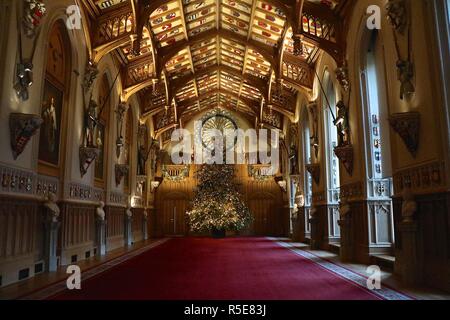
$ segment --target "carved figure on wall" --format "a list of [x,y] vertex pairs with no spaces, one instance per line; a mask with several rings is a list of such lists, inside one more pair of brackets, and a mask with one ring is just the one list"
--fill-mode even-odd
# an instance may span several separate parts
[[350,213],[351,209],[347,199],[346,198],[342,198],[340,202],[339,211],[340,216],[340,220],[346,220],[347,215]]
[[51,192],[49,192],[45,202],[44,205],[47,211],[47,218],[52,222],[58,222],[58,219],[60,215],[60,209],[57,204],[57,198],[55,194]]
[[389,0],[385,7],[387,14],[387,19],[394,29],[400,33],[403,34],[405,31],[408,21],[406,5],[404,0]]
[[339,101],[336,106],[337,110],[337,116],[335,120],[334,119],[334,124],[337,128],[339,141],[338,140],[338,145],[341,146],[349,144],[350,131],[349,122],[349,114],[348,109],[343,101]]
[[84,75],[83,83],[82,85],[85,90],[85,91],[89,91],[92,86],[93,86],[94,82],[97,77],[99,73],[99,71],[96,65],[91,61],[89,61],[86,66],[86,67]]
[[94,100],[90,100],[87,110],[85,112],[84,123],[86,146],[89,147],[95,147],[95,142],[94,144],[95,138],[95,130],[97,123],[97,110],[98,106],[96,102]]
[[148,159],[148,152],[145,147],[144,145],[140,145],[138,149],[138,175],[146,175],[146,163]]
[[400,97],[402,100],[409,95],[415,92],[415,89],[412,80],[414,76],[414,72],[412,63],[408,61],[403,60],[399,60],[397,63],[397,68],[398,80],[399,80],[401,84],[400,91]]
[[96,212],[97,216],[100,221],[104,221],[105,219],[105,212],[104,210],[105,204],[102,200],[99,204],[99,207],[97,207]]
[[414,221],[414,217],[417,211],[417,203],[415,199],[414,195],[409,187],[408,187],[403,190],[402,195],[403,199],[402,208],[402,216],[403,222],[412,222]]
[[127,207],[126,211],[126,215],[128,219],[132,218],[133,214],[131,209],[131,205],[129,204]]
[[298,157],[298,153],[295,144],[291,144],[290,149],[289,159],[290,161],[290,174],[294,175],[299,174]]
[[311,140],[311,146],[313,147],[315,154],[316,159],[318,157],[319,147],[319,136],[318,125],[319,123],[317,110],[317,106],[315,103],[311,103],[308,107],[308,111],[310,112],[312,121],[312,134],[310,138]]

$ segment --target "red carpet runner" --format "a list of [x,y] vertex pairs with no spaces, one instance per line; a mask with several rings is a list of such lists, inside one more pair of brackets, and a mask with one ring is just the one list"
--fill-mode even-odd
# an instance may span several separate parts
[[121,264],[114,268],[82,282],[82,291],[65,291],[53,298],[58,300],[75,299],[125,299],[192,300],[270,300],[281,299],[285,300],[318,299],[357,299],[372,300],[381,298],[359,285],[325,269],[311,260],[298,255],[270,240],[257,238],[231,238],[218,240],[206,238],[181,238],[171,240]]

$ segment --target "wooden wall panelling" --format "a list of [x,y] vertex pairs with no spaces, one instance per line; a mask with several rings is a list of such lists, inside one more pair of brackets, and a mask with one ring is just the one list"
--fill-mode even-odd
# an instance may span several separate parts
[[143,227],[144,219],[143,221],[144,213],[144,209],[142,208],[135,208],[131,211],[133,211],[132,229],[133,237],[133,242],[137,242],[143,240]]
[[106,235],[107,241],[106,239],[107,252],[124,246],[125,218],[125,208],[119,207],[107,206],[105,211],[106,215],[107,225]]
[[42,217],[40,209],[39,202],[35,200],[26,200],[18,198],[0,196],[0,275],[2,278],[2,286],[18,281],[18,271],[28,269],[30,277],[34,275],[34,264],[42,260],[43,253],[42,228]]
[[[244,200],[250,208],[255,217],[255,221],[249,229],[241,232],[241,234],[258,235],[287,236],[289,229],[289,217],[283,205],[281,190],[274,180],[270,179],[266,181],[257,181],[249,177],[247,166],[243,165],[236,165],[235,180],[239,186]],[[156,210],[155,215],[155,236],[161,237],[167,235],[183,235],[190,234],[186,222],[185,213],[190,207],[197,181],[195,174],[199,167],[197,166],[191,166],[189,177],[182,181],[176,182],[165,180],[157,190],[155,201],[155,206]],[[174,212],[176,217],[176,225],[174,228]]]
[[95,217],[96,207],[92,205],[79,203],[70,203],[64,202],[60,204],[61,210],[61,222],[59,242],[59,254],[61,257],[61,265],[67,265],[75,261],[71,258],[76,256],[77,261],[84,260],[89,251],[89,256],[93,256],[93,252],[95,247]]

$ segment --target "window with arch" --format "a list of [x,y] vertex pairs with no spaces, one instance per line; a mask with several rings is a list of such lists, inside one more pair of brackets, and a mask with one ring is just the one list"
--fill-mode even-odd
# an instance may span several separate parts
[[44,121],[40,131],[38,159],[39,159],[38,171],[42,174],[53,176],[59,176],[62,171],[65,150],[64,149],[65,144],[62,140],[66,134],[64,123],[64,119],[67,113],[68,95],[67,93],[70,86],[70,72],[71,68],[70,49],[70,43],[64,23],[59,21],[54,24],[49,35],[47,49],[47,56],[43,87],[44,85],[43,93],[41,115]]
[[[125,142],[124,151],[125,163],[130,166],[131,166],[131,159],[132,137],[132,123],[133,125],[132,117],[131,106],[129,106],[126,114],[125,131]],[[128,174],[124,179],[124,185],[126,193],[130,192],[131,178],[131,170],[129,170]]]
[[[311,136],[309,116],[309,112],[305,109],[302,126],[303,130],[303,144],[304,164],[306,165],[312,163],[311,146],[312,141],[311,140]],[[305,206],[307,207],[311,206],[312,200],[312,192],[313,182],[311,174],[306,170],[304,170],[304,180],[305,184],[304,188]]]
[[326,71],[324,78],[324,87],[325,93],[322,97],[322,106],[324,111],[325,131],[326,135],[325,138],[325,147],[327,163],[327,185],[329,193],[328,200],[331,203],[337,203],[339,200],[340,176],[339,165],[339,160],[333,151],[338,145],[338,134],[336,126],[334,124],[334,118],[336,114],[336,103],[337,101],[335,87],[329,73]]
[[387,120],[389,116],[385,94],[385,80],[383,48],[380,38],[377,31],[373,31],[371,35],[365,56],[365,60],[364,69],[362,73],[362,78],[364,97],[367,139],[366,143],[367,147],[367,172],[369,179],[379,180],[391,177],[391,169],[389,127]]
[[101,79],[99,88],[98,99],[98,122],[95,131],[95,135],[94,137],[96,146],[99,148],[100,152],[95,162],[95,179],[97,187],[105,187],[105,180],[107,169],[107,163],[106,161],[108,153],[108,149],[107,140],[109,128],[109,116],[111,108],[110,86],[107,75],[105,73]]

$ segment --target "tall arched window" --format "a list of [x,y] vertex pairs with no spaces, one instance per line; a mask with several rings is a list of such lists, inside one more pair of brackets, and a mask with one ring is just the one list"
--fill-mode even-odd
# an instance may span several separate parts
[[[305,164],[312,164],[311,149],[311,137],[309,119],[308,113],[306,110],[305,117],[303,123],[303,144],[304,148]],[[306,170],[304,170],[305,174],[305,205],[310,206],[312,202],[312,189],[313,183],[311,174]]]
[[100,82],[98,98],[99,113],[98,117],[99,121],[97,124],[95,132],[95,142],[97,146],[100,150],[100,153],[95,163],[95,178],[96,186],[104,188],[105,186],[105,180],[107,169],[107,159],[108,149],[107,140],[109,128],[109,116],[111,108],[111,98],[109,93],[110,89],[108,78],[106,74],[104,74]]
[[57,22],[52,28],[48,39],[47,54],[41,115],[44,121],[40,131],[39,150],[38,156],[39,162],[39,173],[57,177],[62,173],[64,149],[65,144],[62,140],[66,133],[64,123],[64,119],[67,114],[67,92],[70,85],[70,72],[71,68],[70,49],[70,44],[65,26],[62,22]]
[[[313,182],[311,174],[305,169],[304,172],[304,190],[305,212],[305,217],[304,215],[305,223],[305,237],[310,238],[310,222],[309,224],[311,206],[312,202]],[[309,113],[305,108],[303,115],[303,119],[302,126],[303,132],[302,137],[303,141],[303,146],[304,164],[307,165],[312,163],[311,145],[313,142],[311,139],[311,135]]]
[[363,53],[363,66],[361,72],[361,78],[363,98],[363,108],[365,133],[367,183],[369,244],[390,253],[391,246],[394,240],[392,206],[391,202],[392,188],[392,179],[390,141],[390,127],[388,122],[389,114],[386,92],[384,48],[378,31],[374,31],[369,35],[366,48]]
[[379,42],[378,32],[373,32],[371,37],[366,55],[365,64],[365,72],[362,73],[362,80],[364,84],[366,96],[365,98],[367,114],[366,117],[368,134],[369,141],[367,141],[368,151],[368,175],[370,179],[378,179],[389,178],[391,175],[391,169],[389,127],[387,120],[389,116],[385,95],[382,89],[384,86],[384,61],[382,44]]
[[326,71],[324,79],[324,87],[325,93],[322,97],[322,106],[324,111],[325,141],[325,150],[327,163],[326,167],[327,173],[327,198],[328,204],[327,208],[328,230],[328,243],[338,242],[340,238],[340,228],[338,223],[339,217],[339,207],[340,183],[340,179],[339,160],[333,150],[338,146],[338,132],[334,122],[336,115],[336,106],[337,100],[335,87],[329,73]]
[[330,77],[330,75],[327,71],[324,78],[325,92],[327,94],[322,96],[323,109],[325,113],[324,120],[325,120],[326,144],[325,146],[327,162],[327,176],[328,198],[329,203],[337,203],[339,200],[340,176],[339,169],[339,160],[333,151],[338,145],[338,134],[337,129],[333,122],[336,114],[336,94],[334,85]]
[[[131,159],[132,137],[132,123],[133,125],[132,117],[131,106],[130,106],[127,111],[126,115],[125,130],[125,146],[124,150],[125,160],[125,164],[131,166]],[[132,171],[130,170],[129,169],[128,175],[125,177],[124,182],[125,192],[128,193],[130,192],[131,179],[131,175]]]

